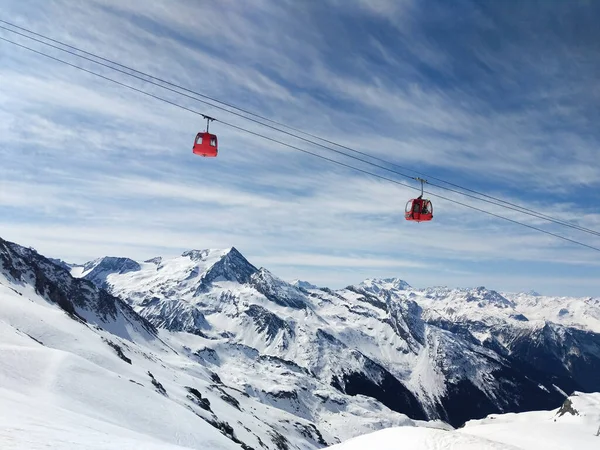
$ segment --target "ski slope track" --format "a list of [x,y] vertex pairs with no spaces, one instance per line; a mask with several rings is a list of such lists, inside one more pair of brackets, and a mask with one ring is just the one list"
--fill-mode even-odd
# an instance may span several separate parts
[[573,391],[583,400],[583,392],[600,391],[597,374],[600,360],[600,303],[597,299],[543,298],[533,294],[502,294],[482,288],[468,289],[431,288],[418,291],[401,279],[370,280],[335,291],[298,280],[289,284],[264,268],[255,267],[235,248],[185,251],[180,257],[136,261],[123,257],[103,257],[80,266],[45,258],[33,250],[0,239],[0,448],[76,448],[315,449],[333,445],[383,429],[391,433],[414,433],[414,439],[458,439],[465,443],[489,438],[462,432],[475,428],[469,420],[525,411],[557,409]]

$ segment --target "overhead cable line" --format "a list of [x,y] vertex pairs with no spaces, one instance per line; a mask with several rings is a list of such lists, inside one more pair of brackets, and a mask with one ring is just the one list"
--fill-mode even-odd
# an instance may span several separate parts
[[[508,208],[528,215],[553,222],[580,231],[600,236],[600,232],[560,219],[542,213],[490,195],[429,175],[372,155],[315,135],[260,115],[210,96],[195,91],[125,65],[42,34],[17,25],[13,23],[0,19],[0,22],[52,42],[117,66],[184,91],[240,111],[244,113],[288,129],[367,157],[426,177],[430,180],[434,180],[492,200],[491,204],[501,203],[513,207]],[[79,57],[115,70],[113,66],[107,66],[96,61],[68,51],[62,48],[51,45],[46,42],[40,41],[7,28],[0,26],[4,30],[14,33]],[[430,185],[464,195],[468,197],[483,201],[483,199],[428,182]],[[294,137],[330,150],[331,148],[293,134],[286,133]],[[392,171],[402,176],[415,179],[408,175]],[[287,132],[273,127],[269,127],[283,133]],[[209,103],[203,102],[216,108],[220,107]],[[264,126],[269,126],[257,121],[253,121]],[[236,114],[231,111],[221,108],[229,113]],[[130,73],[122,72],[130,76],[134,76]],[[196,98],[190,97],[198,101],[202,101]],[[163,85],[158,86],[166,89]],[[147,82],[151,81],[143,79]]]
[[[264,117],[170,82],[78,48],[0,19],[1,22],[47,40],[107,62],[111,65],[100,62],[96,60],[32,37],[0,25],[0,29],[2,29],[85,60],[159,87],[250,121],[333,152],[400,176],[418,181],[418,178],[363,159],[289,132],[236,112],[195,97],[199,96],[241,111],[245,113],[284,127],[365,156],[427,177],[486,198],[483,198],[427,181],[429,185],[468,197],[477,200],[527,215],[586,233],[600,236],[600,232],[535,211],[501,199],[430,176],[351,148],[310,134]],[[112,64],[143,75],[143,77],[134,74],[111,66]],[[159,84],[164,83],[174,87],[178,90]],[[191,92],[194,96],[179,91]],[[160,81],[160,83],[155,83],[152,79]]]
[[[69,66],[145,95],[192,113],[198,115],[205,117],[205,115],[200,112],[143,90],[74,64],[3,37],[0,37],[1,40],[32,52]],[[293,145],[221,120],[214,119],[222,124],[234,129],[247,133],[313,156],[321,159],[389,182],[416,190],[420,189],[390,178],[332,159]],[[517,221],[495,213],[433,193],[425,191],[426,193],[436,197],[486,214],[563,240],[578,245],[600,252],[600,248],[595,247],[537,227]]]

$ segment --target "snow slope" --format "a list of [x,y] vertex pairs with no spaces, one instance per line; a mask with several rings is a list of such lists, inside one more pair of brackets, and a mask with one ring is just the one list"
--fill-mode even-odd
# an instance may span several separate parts
[[481,420],[469,421],[464,428],[457,430],[441,430],[411,427],[392,428],[361,436],[330,447],[331,450],[361,450],[365,449],[392,450],[410,449],[415,450],[542,450],[595,450],[600,448],[600,393],[590,394],[576,393],[565,402],[562,407],[552,411],[539,411],[515,414],[491,415]]
[[[305,369],[289,361],[265,355],[217,334],[206,336],[154,328],[121,301],[84,280],[73,279],[64,268],[23,247],[0,240],[0,448],[129,448],[160,448],[229,449],[316,449],[376,429],[392,426],[421,424],[391,410],[369,397],[347,395],[309,375]],[[220,265],[219,276],[226,276],[229,266]]]
[[[40,450],[44,449],[69,450],[76,448],[82,450],[136,450],[142,448],[150,450],[182,450],[190,448],[166,443],[145,434],[135,432],[126,428],[76,413],[70,410],[11,391],[0,389],[0,444],[3,450]],[[231,448],[229,447],[220,447],[215,443],[207,440],[207,444],[215,448]]]
[[[122,444],[134,447],[136,442],[145,442],[158,448],[159,443],[195,448],[235,449],[240,448],[213,427],[186,408],[155,391],[146,369],[152,367],[159,379],[164,378],[158,364],[142,364],[146,358],[159,362],[157,355],[131,346],[127,354],[133,364],[122,361],[105,341],[115,342],[117,338],[106,331],[91,329],[88,325],[70,318],[59,308],[50,304],[44,305],[35,295],[25,298],[9,289],[2,279],[0,287],[2,306],[0,326],[0,422],[1,449],[7,448],[14,443],[16,448],[61,448],[71,448],[77,441],[98,444],[106,441],[115,448]],[[96,443],[87,435],[88,431],[100,440]]]
[[552,411],[539,411],[515,414],[493,415],[481,420],[468,421],[459,433],[474,436],[483,437],[514,446],[526,450],[542,449],[547,450],[562,450],[567,449],[588,450],[600,448],[600,393],[585,394],[581,393],[575,393],[565,401],[562,407]]
[[363,450],[367,449],[388,450],[401,450],[405,449],[416,450],[523,450],[516,447],[488,440],[484,438],[458,434],[457,432],[422,428],[406,427],[383,430],[356,438],[328,448],[332,450]]

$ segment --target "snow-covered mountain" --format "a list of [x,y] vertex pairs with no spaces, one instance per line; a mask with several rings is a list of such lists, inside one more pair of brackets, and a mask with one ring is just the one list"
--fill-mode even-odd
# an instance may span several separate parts
[[291,282],[292,285],[298,288],[305,289],[319,289],[319,287],[307,281],[296,279]]
[[[139,315],[124,301],[98,288],[88,280],[73,278],[63,264],[57,264],[30,250],[0,239],[0,448],[71,448],[106,449],[149,448],[241,449],[316,449],[377,429],[393,426],[411,425],[446,426],[440,423],[416,422],[368,397],[346,395],[313,375],[306,368],[231,340],[225,330],[218,333],[214,323],[197,321],[185,326],[205,328],[208,334],[172,331],[155,326]],[[188,253],[178,262],[184,267],[205,265],[206,270],[197,274],[205,283],[241,283],[243,274],[254,270],[252,282],[260,286],[268,278],[265,271],[238,265],[240,258],[231,250],[211,259],[211,253]],[[248,308],[244,321],[263,324],[266,335],[274,330],[266,310]],[[217,310],[234,311],[226,295],[219,295],[212,306]],[[297,293],[292,289],[287,297],[278,300],[283,304],[295,304]],[[206,299],[199,282],[188,294]],[[132,272],[112,262],[120,276],[131,276]],[[153,314],[168,316],[169,310],[157,310]],[[102,273],[98,264],[88,270]],[[152,288],[160,295],[159,283]],[[171,292],[165,287],[163,297]]]
[[[155,439],[192,448],[258,448],[321,448],[374,430],[405,425],[450,429],[436,418],[458,426],[471,419],[497,413],[556,409],[572,391],[600,391],[597,374],[600,342],[596,320],[600,309],[598,299],[553,299],[531,294],[503,294],[485,289],[413,288],[402,279],[373,279],[335,291],[302,283],[286,283],[264,268],[256,268],[234,248],[222,250],[190,250],[173,259],[157,257],[140,263],[127,258],[104,257],[79,266],[45,258],[31,250],[0,240],[0,330],[7,355],[16,348],[35,346],[31,359],[43,358],[32,370],[44,373],[55,371],[70,382],[49,385],[52,395],[43,397],[45,408],[63,407],[66,417],[78,416],[101,434],[107,424],[123,426],[122,436],[140,432],[150,444]],[[17,358],[0,358],[0,377],[19,392],[19,378],[36,396],[49,386],[46,381],[29,377]],[[161,431],[152,417],[144,419],[150,406],[167,411]],[[99,394],[88,398],[86,386],[99,386],[111,394],[107,400]],[[202,434],[217,446],[207,447],[206,441],[193,434],[192,429],[212,430]],[[13,392],[3,392],[15,403]],[[89,374],[88,378],[75,375],[80,372]]]
[[[171,259],[155,258],[144,263],[115,264],[115,258],[103,258],[86,265],[87,269],[77,275],[93,280],[132,305],[135,310],[158,327],[192,333],[209,339],[207,354],[219,356],[230,351],[219,343],[225,338],[228,346],[237,345],[263,356],[274,357],[303,369],[312,377],[334,387],[338,393],[368,396],[416,420],[440,419],[457,426],[468,420],[492,413],[552,408],[562,403],[566,392],[600,390],[600,381],[596,376],[600,359],[600,336],[595,332],[600,305],[597,299],[569,299],[571,315],[547,308],[543,297],[532,294],[503,295],[483,287],[471,289],[434,288],[419,290],[400,279],[368,279],[358,285],[335,291],[298,282],[286,283],[263,268],[256,268],[234,248],[223,250],[193,250]],[[230,379],[253,392],[252,383],[241,378]],[[297,385],[288,389],[289,395],[298,395]]]

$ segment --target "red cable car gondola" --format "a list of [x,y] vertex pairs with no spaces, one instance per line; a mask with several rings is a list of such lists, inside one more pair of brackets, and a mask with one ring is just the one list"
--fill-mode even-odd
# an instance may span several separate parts
[[406,206],[405,215],[406,220],[419,222],[424,221],[428,221],[432,220],[433,216],[433,207],[431,202],[427,199],[417,198],[408,201]]
[[410,200],[407,202],[405,210],[405,216],[406,220],[419,222],[424,221],[428,221],[432,220],[433,216],[433,206],[430,200],[421,198],[423,197],[423,183],[426,181],[419,178],[417,180],[421,181],[421,194],[418,198]]
[[199,132],[196,137],[194,142],[193,149],[193,153],[200,156],[207,157],[216,157],[218,153],[218,147],[217,136],[209,133],[209,125],[210,121],[215,119],[203,115],[203,117],[207,119],[207,126],[205,132]]

